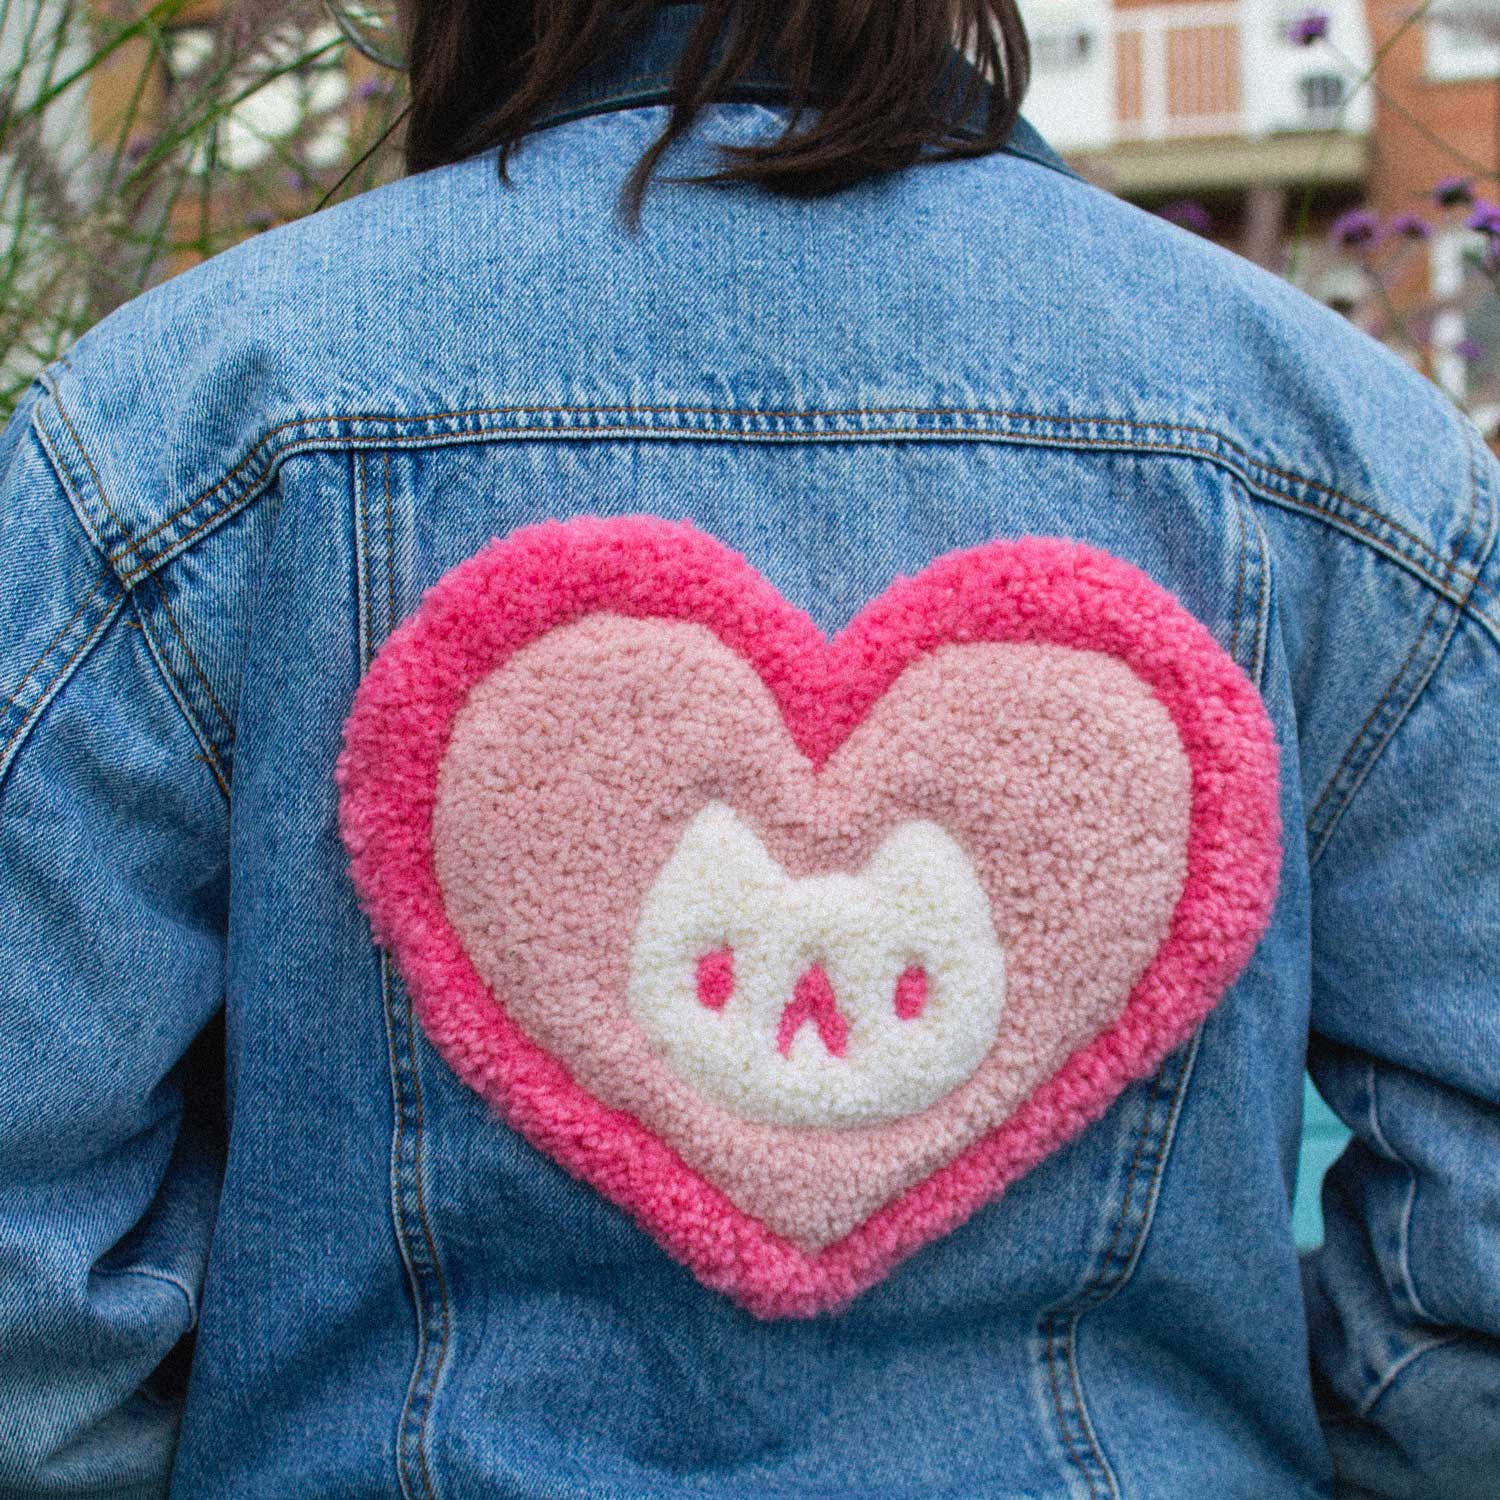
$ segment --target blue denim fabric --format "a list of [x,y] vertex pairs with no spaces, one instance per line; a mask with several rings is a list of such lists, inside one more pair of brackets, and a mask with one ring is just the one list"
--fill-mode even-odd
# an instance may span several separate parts
[[[1499,473],[1473,428],[1399,361],[1271,276],[1079,182],[1029,135],[1002,156],[919,168],[813,204],[681,183],[653,187],[638,236],[614,215],[617,188],[664,118],[640,83],[668,61],[668,34],[566,120],[527,141],[505,188],[490,155],[408,180],[250,242],[123,308],[41,375],[0,442],[0,1496],[282,1500],[291,1497],[1104,1500],[1364,1496],[1493,1500],[1500,1483],[1500,568],[1493,550]],[[762,1324],[698,1284],[616,1209],[496,1122],[426,1043],[353,898],[335,826],[334,759],[360,672],[428,585],[491,537],[546,517],[641,512],[688,517],[742,553],[827,630],[940,552],[1025,533],[1072,535],[1132,561],[1180,597],[1261,686],[1284,753],[1285,862],[1275,919],[1248,970],[1196,1036],[1061,1152],[833,1318]],[[1327,1184],[1325,1247],[1300,1265],[1290,1223],[1304,1064],[1354,1136]],[[718,105],[669,166],[779,128],[772,95]]]

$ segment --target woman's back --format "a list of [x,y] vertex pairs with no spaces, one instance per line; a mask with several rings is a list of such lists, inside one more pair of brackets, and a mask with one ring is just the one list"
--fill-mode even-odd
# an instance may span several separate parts
[[[635,234],[614,213],[620,183],[660,129],[673,24],[523,144],[504,189],[490,153],[410,179],[245,245],[124,308],[45,375],[6,438],[8,571],[37,581],[5,595],[1,943],[25,986],[0,1081],[28,1110],[4,1125],[4,1194],[45,1160],[55,1233],[0,1294],[10,1360],[0,1490],[59,1492],[157,1493],[178,1418],[169,1391],[126,1398],[197,1323],[173,1496],[961,1497],[1318,1495],[1330,1482],[1307,1336],[1348,1474],[1423,1473],[1409,1493],[1484,1494],[1483,1420],[1500,1378],[1465,1330],[1494,1327],[1495,1230],[1473,1141],[1494,1129],[1497,748],[1484,720],[1499,669],[1494,464],[1475,433],[1420,379],[1281,283],[1084,185],[1025,131],[1005,154],[906,171],[812,203],[739,188],[655,183]],[[800,615],[831,637],[890,595],[947,622],[921,649],[979,639],[990,591],[1038,579],[1036,650],[1102,652],[1114,598],[1184,696],[1238,664],[1225,715],[1263,700],[1281,757],[1233,767],[1247,823],[1200,860],[1184,808],[1209,805],[1199,749],[1105,706],[1113,682],[1062,660],[955,699],[1029,715],[1024,763],[1071,808],[1014,870],[984,865],[985,819],[954,789],[980,884],[1009,890],[1008,997],[1036,999],[1028,1091],[1109,1026],[1076,997],[1077,972],[1028,972],[1025,933],[1048,932],[1123,997],[1171,938],[1169,894],[1201,877],[1214,899],[1204,964],[1233,960],[1281,809],[1280,893],[1249,966],[1185,1043],[1151,1018],[1134,1062],[1080,1074],[1031,1148],[972,1191],[919,1157],[884,1178],[880,1142],[844,1176],[795,1130],[730,1142],[739,1166],[703,1165],[710,1115],[655,1116],[614,1103],[615,1034],[581,1037],[596,960],[630,989],[649,957],[633,850],[596,834],[666,815],[641,784],[708,787],[731,754],[761,801],[734,808],[795,926],[824,896],[782,781],[756,651],[802,681],[769,688],[826,778],[884,734],[842,793],[856,821],[906,763],[923,797],[952,770],[923,747],[953,730],[941,692],[815,727],[885,638],[866,622],[830,668]],[[1315,1076],[1358,1133],[1305,1294],[1288,1217],[1309,1028]],[[469,721],[420,719],[475,632],[531,617],[526,671],[474,719],[479,770],[422,777],[422,745],[462,749]],[[538,992],[527,1058],[450,1011],[423,903],[434,889],[485,977]],[[828,1279],[777,1280],[769,1244],[816,1259],[933,1176],[924,1218]],[[795,1119],[732,1061],[713,1078],[758,1125],[879,1131],[878,1106],[811,1094]],[[841,1049],[836,993],[817,954],[779,1025],[783,1059]],[[749,143],[780,127],[774,89],[706,112],[704,137]],[[395,645],[339,760],[360,679],[435,583],[446,583]],[[598,732],[597,806],[553,770]],[[1097,576],[1122,591],[1064,630],[1065,590]],[[552,633],[574,590],[594,600],[598,639]],[[701,1004],[722,1009],[734,956],[698,967]],[[722,841],[684,876],[683,911],[716,881]],[[1254,727],[1204,714],[1203,744],[1233,750]],[[1182,647],[1156,584],[1216,641]],[[1069,538],[1088,553],[994,551],[1025,537]],[[641,633],[647,586],[680,635]],[[403,867],[381,817],[419,829]],[[658,1060],[681,1041],[670,1017],[652,1035]],[[224,1003],[222,1115],[212,1017]],[[972,873],[960,849],[940,916]],[[1187,978],[1193,1021],[1219,994]]]

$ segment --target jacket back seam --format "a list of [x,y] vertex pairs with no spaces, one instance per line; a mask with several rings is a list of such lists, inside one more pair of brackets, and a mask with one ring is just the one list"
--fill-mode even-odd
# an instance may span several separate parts
[[[389,1160],[391,1222],[415,1315],[415,1342],[411,1367],[394,1429],[394,1463],[402,1500],[434,1500],[437,1492],[429,1459],[434,1402],[452,1344],[453,1310],[433,1223],[426,1204],[425,1116],[416,1025],[410,992],[393,971],[388,953],[380,949],[377,960],[392,1091],[392,1127]],[[353,556],[357,647],[361,676],[397,625],[395,532],[389,454],[380,455],[383,519],[373,515],[369,457],[362,451],[351,456]]]
[[[1078,1332],[1086,1313],[1109,1302],[1129,1284],[1145,1251],[1155,1216],[1155,1208],[1204,1034],[1200,1026],[1188,1043],[1172,1052],[1153,1075],[1107,1245],[1086,1278],[1067,1295],[1045,1308],[1036,1320],[1052,1407],[1069,1461],[1086,1488],[1088,1500],[1121,1500],[1120,1480],[1107,1458],[1088,1408],[1079,1358]],[[1263,679],[1271,576],[1264,535],[1245,496],[1235,496],[1238,554],[1229,651],[1259,688]]]

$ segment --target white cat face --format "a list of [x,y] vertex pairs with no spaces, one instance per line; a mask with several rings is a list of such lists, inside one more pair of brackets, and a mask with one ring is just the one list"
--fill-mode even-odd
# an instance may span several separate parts
[[725,805],[714,803],[694,817],[644,901],[632,948],[628,1001],[632,1014],[680,1078],[743,1118],[789,1126],[843,1127],[894,1120],[926,1108],[973,1074],[995,1040],[1004,1004],[1005,967],[988,900],[965,853],[936,823],[914,820],[894,828],[860,873],[792,878],[774,860],[754,832]]

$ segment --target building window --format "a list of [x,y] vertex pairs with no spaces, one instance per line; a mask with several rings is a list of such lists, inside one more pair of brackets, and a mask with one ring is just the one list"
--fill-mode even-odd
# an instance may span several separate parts
[[1500,78],[1500,9],[1485,0],[1444,0],[1426,13],[1424,24],[1426,68],[1429,77],[1438,80],[1466,80]]
[[1346,317],[1353,318],[1370,294],[1370,278],[1364,270],[1346,261],[1335,260],[1310,282],[1315,297]]
[[1033,70],[1038,73],[1064,72],[1085,65],[1092,56],[1094,40],[1091,31],[1080,29],[1062,31],[1040,31],[1030,38]]
[[1305,75],[1297,80],[1297,91],[1302,113],[1310,122],[1332,123],[1337,117],[1346,97],[1346,81],[1341,74],[1320,72]]

